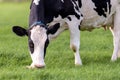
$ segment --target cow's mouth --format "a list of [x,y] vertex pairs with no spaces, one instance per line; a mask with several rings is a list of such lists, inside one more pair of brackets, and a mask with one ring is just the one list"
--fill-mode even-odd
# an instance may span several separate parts
[[30,65],[31,66],[26,66],[27,69],[35,69],[36,68],[37,69],[41,69],[46,67],[41,65],[36,65],[32,66]]

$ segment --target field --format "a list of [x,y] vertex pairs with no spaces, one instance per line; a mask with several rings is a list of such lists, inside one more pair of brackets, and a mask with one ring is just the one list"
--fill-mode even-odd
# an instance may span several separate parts
[[79,66],[79,67],[74,65],[74,55],[72,51],[69,47],[69,31],[66,31],[62,33],[59,37],[51,42],[47,50],[46,60],[45,58],[46,67],[43,69],[26,69],[26,66],[31,64],[31,60],[28,49],[27,42],[27,37],[21,38],[22,37],[17,37],[12,31],[12,26],[17,25],[18,25],[22,26],[26,28],[28,27],[29,7],[30,3],[0,3],[0,80],[120,80],[120,59],[119,59],[115,62],[114,63],[110,61],[113,49],[112,36],[110,31],[109,30],[105,31],[104,29],[97,29],[90,32],[85,31],[80,33],[81,35],[81,41],[80,52],[83,63],[83,66]]

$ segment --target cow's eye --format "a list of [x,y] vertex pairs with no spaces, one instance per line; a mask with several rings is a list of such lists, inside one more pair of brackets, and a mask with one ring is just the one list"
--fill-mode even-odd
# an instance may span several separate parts
[[34,44],[32,43],[30,43],[30,48],[34,48]]
[[29,47],[33,48],[34,46],[33,42],[30,38],[29,43]]
[[34,51],[34,46],[33,41],[30,40],[29,43],[29,47],[32,54]]

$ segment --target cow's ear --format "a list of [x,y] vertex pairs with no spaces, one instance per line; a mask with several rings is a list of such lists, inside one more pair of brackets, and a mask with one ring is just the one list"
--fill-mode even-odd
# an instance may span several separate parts
[[19,36],[28,36],[27,30],[19,26],[13,26],[12,31]]
[[60,28],[60,24],[58,23],[56,23],[56,24],[48,27],[47,33],[50,34],[55,34],[58,30]]

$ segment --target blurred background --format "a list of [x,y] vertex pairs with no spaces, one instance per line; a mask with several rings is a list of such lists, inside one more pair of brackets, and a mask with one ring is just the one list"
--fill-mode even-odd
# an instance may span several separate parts
[[0,2],[12,2],[10,1],[17,2],[22,2],[31,1],[29,0],[0,0]]

